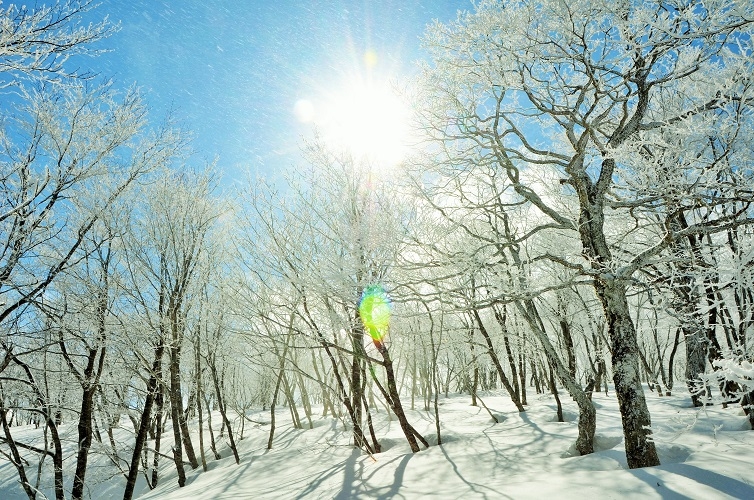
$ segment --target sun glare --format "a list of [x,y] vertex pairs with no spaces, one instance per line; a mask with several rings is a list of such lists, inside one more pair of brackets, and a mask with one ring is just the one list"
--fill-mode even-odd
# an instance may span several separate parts
[[409,123],[410,115],[408,105],[388,83],[378,84],[356,81],[344,86],[337,91],[328,94],[319,101],[301,100],[296,103],[294,111],[298,120],[304,123],[313,123],[328,146],[349,152],[358,160],[368,160],[379,168],[390,168],[399,163],[405,156],[408,150],[410,130]]

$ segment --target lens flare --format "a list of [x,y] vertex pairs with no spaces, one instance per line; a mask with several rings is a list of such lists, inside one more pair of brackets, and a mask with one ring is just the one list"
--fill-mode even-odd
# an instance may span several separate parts
[[376,342],[381,342],[386,334],[389,326],[391,310],[392,307],[388,296],[384,289],[379,285],[370,285],[364,289],[359,305],[359,312],[362,322],[372,338]]

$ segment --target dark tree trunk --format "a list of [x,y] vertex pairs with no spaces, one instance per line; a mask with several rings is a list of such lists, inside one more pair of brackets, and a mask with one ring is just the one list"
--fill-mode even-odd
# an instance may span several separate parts
[[[381,453],[381,447],[375,433],[369,404],[368,404],[366,396],[362,388],[362,394],[364,394],[363,403],[367,419],[367,424],[371,439],[372,439],[372,446],[375,453]],[[365,385],[366,383],[366,377],[363,377]]]
[[333,371],[342,400],[351,420],[354,430],[354,436],[358,441],[355,445],[359,447],[363,447],[370,455],[373,451],[366,439],[360,424],[360,419],[357,419],[356,413],[346,390],[337,361],[330,348],[331,344],[324,336],[318,327],[316,322],[309,312],[308,306],[305,296],[301,301],[305,312],[316,332],[321,344],[330,360]]
[[636,334],[627,303],[625,285],[613,280],[597,281],[597,291],[605,313],[612,350],[613,379],[621,413],[626,449],[627,462],[630,469],[660,465],[654,442],[651,438],[651,420],[639,377],[639,358]]
[[479,387],[479,367],[475,352],[474,333],[474,328],[469,325],[468,332],[468,340],[471,356],[471,360],[473,367],[473,376],[469,390],[472,402],[471,403],[472,406],[478,406],[477,399],[477,391]]
[[152,367],[150,377],[147,384],[147,393],[137,433],[123,498],[125,500],[130,500],[132,499],[139,468],[140,455],[147,438],[148,429],[150,425],[150,418],[158,383],[157,375],[160,371],[164,349],[164,343],[161,338],[155,349],[155,358]]
[[213,454],[215,460],[221,459],[221,455],[218,453],[217,449],[214,435],[214,431],[212,427],[212,409],[210,405],[210,398],[205,398],[204,401],[206,406],[207,412],[207,417],[208,431],[210,438],[210,448]]
[[201,338],[197,332],[195,344],[195,373],[196,395],[196,406],[199,428],[199,443],[200,455],[203,471],[207,472],[207,466],[206,457],[204,449],[203,412],[202,405],[203,400],[202,397],[201,356],[200,352],[201,348]]
[[685,377],[687,386],[694,406],[699,407],[704,406],[708,395],[705,384],[701,381],[701,376],[706,372],[706,357],[707,353],[703,325],[696,325],[687,323],[681,326],[685,340],[686,354],[686,370]]
[[164,431],[163,424],[164,396],[164,385],[162,381],[162,372],[161,366],[157,374],[158,386],[154,403],[155,407],[154,428],[154,450],[151,479],[151,487],[154,488],[157,486],[159,478],[159,463],[161,444],[161,438]]
[[170,366],[169,370],[170,382],[170,413],[174,438],[173,457],[177,472],[178,478],[178,485],[181,487],[185,486],[186,478],[183,462],[181,427],[180,423],[181,405],[180,383],[178,370],[176,368],[175,354],[176,346],[170,346]]
[[[280,364],[279,371],[273,391],[270,405],[270,428],[267,445],[267,449],[272,449],[273,440],[276,427],[276,419],[275,412],[277,400],[284,374],[284,368],[285,350]],[[288,347],[286,343],[286,348]]]
[[524,404],[521,398],[521,390],[519,384],[518,372],[515,360],[511,350],[506,321],[507,321],[507,312],[504,304],[499,310],[498,307],[493,307],[494,314],[501,329],[503,337],[504,345],[512,376],[511,379],[511,385],[513,388],[515,395],[515,400],[520,402],[523,407]]
[[[361,359],[355,354],[352,360],[351,367],[351,377],[350,381],[351,395],[351,407],[353,408],[354,418],[358,423],[360,429],[363,421],[362,414],[362,402],[363,396],[361,392]],[[358,353],[361,351],[360,346],[362,334],[357,328],[351,331],[353,352]],[[360,446],[360,442],[363,438],[363,432],[357,432],[355,426],[353,440],[355,446]]]
[[217,398],[219,410],[223,419],[224,424],[228,432],[229,444],[234,455],[235,460],[237,464],[240,464],[240,460],[234,438],[230,422],[227,416],[226,407],[221,390],[221,386],[216,367],[216,360],[213,354],[213,356],[210,367]]
[[180,368],[181,346],[174,343],[170,350],[170,384],[171,418],[173,422],[174,435],[177,440],[175,444],[176,449],[183,447],[186,451],[186,455],[193,470],[199,466],[194,450],[183,408],[183,404],[180,375]]
[[542,392],[540,381],[540,378],[538,374],[537,368],[534,361],[530,359],[530,365],[531,369],[532,377],[531,383],[533,383],[535,388],[536,394],[541,394]]
[[576,361],[573,338],[571,332],[570,326],[567,320],[563,315],[559,319],[559,323],[567,356],[568,368],[570,374],[572,378],[576,379]]
[[559,396],[552,366],[550,364],[549,371],[549,384],[551,392],[556,402],[556,411],[558,422],[564,422],[562,406]]
[[526,377],[526,365],[523,352],[520,351],[518,355],[519,371],[520,384],[521,392],[521,399],[522,405],[527,406]]
[[5,443],[9,446],[11,453],[11,462],[17,470],[22,487],[30,500],[35,500],[36,496],[36,491],[31,485],[26,474],[22,459],[10,431],[10,425],[7,420],[6,415],[6,409],[2,401],[0,401],[0,423],[3,429],[5,437]]
[[410,425],[406,416],[403,410],[396,384],[392,361],[387,348],[384,343],[374,339],[374,343],[383,358],[383,365],[385,369],[388,389],[388,401],[393,411],[396,416],[413,453],[416,453],[420,451],[415,435],[417,434],[414,428]]
[[512,401],[519,412],[524,412],[525,408],[523,407],[519,398],[519,394],[513,388],[505,373],[494,349],[492,341],[484,325],[477,309],[473,309],[473,313],[480,331],[485,340],[487,347],[487,351],[497,371],[502,383],[510,395]]
[[85,388],[82,397],[82,401],[78,425],[78,448],[76,468],[71,495],[74,500],[79,500],[83,498],[86,471],[89,451],[91,446],[92,438],[93,398],[96,389],[96,385]]

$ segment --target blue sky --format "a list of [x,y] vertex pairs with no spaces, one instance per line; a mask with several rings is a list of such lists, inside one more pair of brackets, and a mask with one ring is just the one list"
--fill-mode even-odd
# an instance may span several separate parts
[[419,40],[426,25],[434,19],[450,20],[455,18],[457,10],[471,8],[471,3],[464,0],[395,0],[229,1],[103,0],[93,15],[98,18],[108,15],[111,21],[121,23],[121,30],[100,45],[113,50],[87,63],[104,76],[112,76],[122,86],[135,82],[145,90],[156,121],[173,107],[182,123],[194,133],[193,146],[200,158],[212,159],[217,156],[226,182],[243,178],[242,170],[247,168],[273,178],[283,169],[298,161],[298,149],[310,126],[299,122],[293,112],[296,101],[333,91],[349,76],[365,74],[364,53],[369,50],[378,56],[373,72],[381,78],[401,79],[415,72],[415,62],[422,57]]

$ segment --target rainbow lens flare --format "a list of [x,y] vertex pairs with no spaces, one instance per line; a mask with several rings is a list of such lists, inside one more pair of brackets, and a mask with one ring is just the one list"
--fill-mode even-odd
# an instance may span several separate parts
[[391,311],[392,307],[388,296],[384,289],[379,285],[370,285],[364,289],[359,305],[359,312],[362,322],[372,338],[376,342],[381,342],[387,332],[389,324]]

